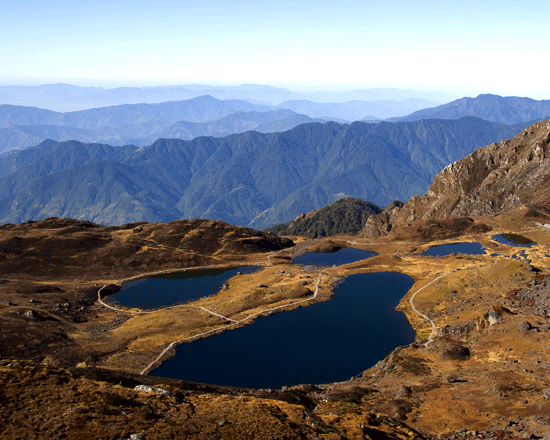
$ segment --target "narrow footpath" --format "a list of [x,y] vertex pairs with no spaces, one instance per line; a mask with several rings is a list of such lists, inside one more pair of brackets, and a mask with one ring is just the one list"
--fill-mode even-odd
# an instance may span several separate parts
[[432,327],[432,330],[428,338],[426,345],[430,344],[435,336],[436,328],[435,322],[426,315],[422,313],[416,308],[414,304],[414,300],[417,294],[430,285],[449,274],[457,271],[457,269],[450,271],[443,274],[428,283],[416,291],[411,297],[409,301],[412,309],[416,313],[426,321],[430,323]]
[[[147,374],[166,354],[169,350],[182,343],[191,341],[211,334],[218,333],[230,328],[235,327],[262,314],[269,313],[281,309],[305,303],[313,300],[317,298],[323,271],[319,273],[314,292],[312,296],[305,299],[275,307],[267,308],[246,317],[238,321],[210,310],[201,306],[183,304],[166,307],[161,309],[183,308],[183,307],[200,309],[208,313],[216,316],[231,323],[225,327],[209,330],[181,340],[171,342],[161,353],[140,372],[141,376]],[[97,292],[98,298],[98,302],[104,307],[115,311],[137,315],[142,314],[149,314],[157,312],[160,309],[148,311],[141,311],[129,310],[110,305],[103,300],[101,293],[109,285],[104,285]],[[119,283],[145,277],[174,272],[174,270],[166,270],[141,274],[118,281]],[[193,266],[192,270],[217,268],[221,266],[215,265],[194,267]],[[266,258],[269,266],[273,266],[271,259],[271,253]],[[255,264],[261,265],[264,263],[256,263]]]

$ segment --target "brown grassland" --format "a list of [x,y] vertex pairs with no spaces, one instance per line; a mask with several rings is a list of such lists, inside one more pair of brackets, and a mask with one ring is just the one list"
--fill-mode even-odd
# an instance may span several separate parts
[[[419,222],[400,228],[399,233],[371,241],[357,237],[306,240],[295,236],[292,241],[212,221],[183,221],[166,224],[137,224],[112,229],[76,221],[51,219],[40,222],[0,227],[0,296],[0,375],[2,379],[0,428],[3,438],[127,438],[133,433],[144,433],[145,438],[430,438],[462,430],[489,432],[501,439],[527,434],[542,437],[550,430],[550,403],[542,392],[550,386],[550,321],[540,311],[550,310],[550,287],[545,283],[550,272],[550,229],[527,218],[523,206],[502,216],[478,218],[462,232],[455,221]],[[335,281],[349,274],[395,270],[411,276],[416,282],[399,305],[417,332],[416,343],[395,350],[373,367],[343,383],[293,386],[279,390],[254,390],[198,384],[140,375],[170,343],[202,334],[248,324],[250,315],[275,313],[319,301],[329,301]],[[97,291],[106,284],[111,290],[126,278],[157,271],[244,263],[262,265],[261,272],[233,277],[218,294],[180,306],[143,313],[138,310],[111,310],[98,302]],[[306,249],[324,250],[348,246],[378,252],[378,256],[348,265],[323,269],[317,297],[314,293],[320,269],[295,265],[289,258]],[[431,245],[459,241],[478,241],[489,251],[483,255],[420,256]],[[537,242],[516,259],[519,248],[496,243],[490,236],[499,233],[518,233]],[[138,383],[170,390],[170,396],[134,390]],[[416,309],[433,321],[437,330],[434,339],[429,338],[433,326],[412,309],[411,296]],[[527,320],[531,327],[526,330],[519,326]]]

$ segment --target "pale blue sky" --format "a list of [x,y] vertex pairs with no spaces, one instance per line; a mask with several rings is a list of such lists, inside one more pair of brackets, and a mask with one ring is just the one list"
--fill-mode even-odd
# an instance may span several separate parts
[[465,1],[453,3],[441,1],[348,1],[223,1],[219,0],[187,1],[161,0],[156,1],[0,0],[0,84],[35,84],[56,82],[111,87],[122,85],[159,85],[197,83],[219,85],[258,83],[305,90],[391,87],[437,90],[471,96],[481,93],[528,96],[538,99],[550,99],[550,86],[547,78],[550,65],[547,30],[550,7],[549,1]]

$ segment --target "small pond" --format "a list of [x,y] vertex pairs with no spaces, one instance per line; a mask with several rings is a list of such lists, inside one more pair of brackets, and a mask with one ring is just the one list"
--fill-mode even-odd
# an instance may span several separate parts
[[335,265],[337,266],[351,263],[372,257],[379,254],[374,252],[353,248],[345,248],[337,251],[336,252],[324,253],[309,252],[298,256],[293,259],[294,263],[303,265],[320,266],[331,266]]
[[399,301],[413,285],[412,277],[399,273],[384,272],[353,275],[347,277],[336,286],[333,297],[327,301],[259,318],[252,323],[240,328],[188,343],[184,343],[177,347],[175,357],[167,360],[149,374],[204,383],[259,388],[276,388],[303,383],[324,383],[346,380],[372,366],[398,346],[406,345],[414,341],[415,333],[404,314],[394,310]]
[[537,243],[526,237],[516,234],[498,234],[491,236],[493,240],[499,243],[519,247],[531,247],[537,244]]
[[110,296],[106,300],[113,301],[123,306],[139,308],[145,310],[171,306],[187,302],[191,300],[213,295],[220,291],[226,281],[235,276],[239,271],[243,274],[249,274],[261,268],[257,266],[244,266],[230,269],[220,269],[190,270],[159,275],[148,278],[124,282],[121,290]]
[[477,242],[462,242],[458,243],[455,243],[433,246],[428,249],[421,254],[427,256],[446,256],[454,253],[472,255],[481,255],[485,253],[485,250],[481,244]]

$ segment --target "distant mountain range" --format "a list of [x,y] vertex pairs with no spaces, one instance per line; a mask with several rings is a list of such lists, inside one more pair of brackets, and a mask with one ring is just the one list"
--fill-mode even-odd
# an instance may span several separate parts
[[305,122],[326,121],[319,119],[315,119],[284,109],[274,109],[270,107],[237,100],[223,101],[207,96],[203,96],[185,101],[150,104],[131,104],[65,113],[55,112],[38,108],[7,105],[0,105],[0,152],[12,149],[22,149],[36,145],[46,139],[52,139],[58,141],[75,140],[94,143],[105,143],[116,146],[131,144],[142,146],[148,145],[160,138],[171,138],[190,139],[200,136],[222,136],[254,130],[262,132],[285,131]]
[[129,104],[63,113],[32,107],[0,105],[0,152],[12,149],[22,149],[36,145],[47,138],[58,141],[75,140],[91,143],[104,143],[116,146],[131,144],[145,147],[160,138],[174,138],[188,140],[201,136],[219,137],[250,131],[265,133],[286,131],[303,123],[332,121],[344,123],[354,120],[376,122],[393,115],[413,111],[408,116],[388,119],[393,122],[408,122],[426,119],[458,119],[465,116],[471,116],[507,125],[544,119],[550,115],[550,100],[538,101],[527,98],[503,97],[492,95],[481,95],[476,98],[463,98],[441,106],[414,111],[433,104],[419,99],[406,99],[399,102],[384,100],[367,102],[355,100],[338,103],[333,102],[323,103],[301,100],[286,101],[276,106],[271,106],[240,100],[220,100],[206,95],[183,101],[176,101],[153,104]]
[[508,126],[469,117],[458,120],[428,120],[406,123],[356,123],[343,125],[332,122],[302,124],[286,132],[266,134],[250,132],[220,138],[200,137],[190,141],[161,139],[146,147],[128,146],[120,147],[71,141],[62,143],[47,141],[26,150],[6,152],[0,156],[0,222],[18,222],[54,216],[86,219],[105,224],[118,224],[137,221],[166,221],[182,218],[204,218],[221,220],[237,225],[247,225],[260,229],[295,218],[298,214],[322,207],[344,196],[359,197],[384,207],[395,199],[405,200],[426,191],[434,175],[448,164],[472,152],[475,148],[513,136],[528,124]]
[[419,110],[405,117],[393,118],[389,120],[396,122],[405,122],[416,121],[424,119],[458,119],[467,116],[474,116],[491,122],[495,122],[503,124],[513,124],[521,122],[545,119],[550,117],[550,100],[542,100],[538,101],[530,98],[512,97],[502,97],[497,95],[483,94],[475,98],[462,98],[440,106]]
[[363,101],[355,100],[338,103],[332,102],[324,103],[320,103],[304,100],[296,100],[286,101],[276,106],[278,108],[290,109],[296,112],[315,118],[321,118],[333,120],[353,121],[362,120],[375,121],[389,118],[399,114],[404,115],[415,111],[420,108],[423,109],[437,105],[435,102],[417,99],[407,99],[399,101],[383,100]]
[[98,142],[113,145],[133,144],[139,146],[146,146],[160,138],[175,138],[189,140],[199,136],[213,136],[218,137],[255,130],[264,133],[289,130],[302,123],[334,121],[343,122],[366,119],[370,121],[379,119],[375,116],[368,116],[372,111],[380,116],[402,114],[433,104],[427,101],[407,100],[400,103],[389,101],[373,103],[354,101],[339,103],[314,103],[310,101],[288,101],[275,107],[252,103],[242,100],[221,100],[206,95],[187,100],[166,102],[155,104],[128,104],[63,113],[31,107],[0,105],[0,152],[12,149],[21,149],[36,145],[47,138],[58,141],[77,140],[84,142]]
[[[125,104],[160,103],[170,101],[182,101],[206,95],[222,100],[244,100],[253,103],[274,106],[286,101],[303,100],[319,103],[339,103],[356,100],[363,101],[395,101],[414,100],[431,101],[435,105],[451,101],[452,97],[436,92],[422,92],[389,88],[378,88],[366,90],[361,89],[343,92],[333,92],[319,91],[310,93],[293,91],[283,88],[278,88],[266,85],[246,84],[235,86],[188,85],[149,87],[123,87],[107,89],[96,87],[81,87],[65,84],[49,84],[36,86],[0,86],[0,103],[13,105],[39,107],[64,112]],[[408,114],[412,110],[400,114]]]
[[128,104],[63,113],[32,107],[26,107],[7,105],[0,105],[0,128],[18,125],[45,125],[68,126],[78,128],[95,129],[107,126],[115,128],[149,122],[154,123],[158,121],[175,121],[203,122],[218,119],[237,112],[261,111],[266,112],[273,109],[268,106],[253,104],[243,100],[222,101],[209,96],[203,96],[189,100],[165,102],[156,104]]

